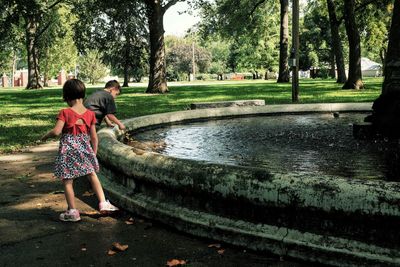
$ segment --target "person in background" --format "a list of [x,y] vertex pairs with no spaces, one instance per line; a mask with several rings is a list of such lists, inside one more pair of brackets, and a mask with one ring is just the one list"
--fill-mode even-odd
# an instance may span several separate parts
[[61,221],[76,222],[81,220],[80,214],[75,204],[75,197],[73,185],[74,179],[84,176],[87,176],[98,199],[99,203],[99,209],[101,213],[117,212],[118,208],[111,204],[105,197],[103,189],[99,179],[96,173],[99,169],[99,165],[96,156],[98,144],[98,140],[95,126],[96,122],[95,113],[84,107],[83,102],[85,95],[85,87],[84,83],[77,79],[71,79],[66,82],[63,87],[63,98],[70,108],[61,109],[58,114],[56,123],[54,128],[42,137],[42,141],[46,141],[49,138],[61,135],[58,153],[56,158],[54,174],[57,178],[61,179],[64,185],[64,191],[66,200],[68,207],[66,211],[61,213],[59,217]]
[[114,124],[118,126],[120,130],[125,130],[125,125],[115,116],[116,112],[116,108],[115,99],[121,92],[121,88],[119,82],[115,80],[111,80],[105,84],[105,88],[97,91],[92,94],[86,99],[84,103],[85,107],[91,110],[95,113],[97,122],[96,121],[96,126],[99,128],[103,120],[106,122],[107,126],[112,127],[114,126]]

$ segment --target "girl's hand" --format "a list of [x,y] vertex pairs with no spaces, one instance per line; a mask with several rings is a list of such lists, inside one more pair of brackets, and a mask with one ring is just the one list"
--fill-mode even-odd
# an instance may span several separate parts
[[43,136],[42,136],[40,140],[38,141],[41,142],[45,142],[48,138],[48,134],[47,134]]

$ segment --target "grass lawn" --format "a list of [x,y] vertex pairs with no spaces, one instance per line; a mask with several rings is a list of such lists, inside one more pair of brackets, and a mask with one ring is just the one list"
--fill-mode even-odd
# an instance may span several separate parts
[[[278,84],[274,81],[241,81],[239,82],[223,82],[199,83],[194,85],[171,83],[169,85],[170,93],[163,95],[153,95],[145,94],[146,85],[123,88],[123,92],[117,99],[118,112],[117,116],[121,119],[157,113],[184,110],[193,102],[204,102],[249,99],[264,99],[267,104],[291,104],[291,84]],[[0,89],[0,153],[12,152],[33,144],[46,132],[54,126],[55,117],[60,109],[67,106],[62,101],[62,92],[60,87],[57,88],[47,88],[42,90],[6,89]],[[364,82],[366,86],[366,90],[341,90],[341,85],[336,84],[334,80],[314,80],[308,79],[300,80],[300,103],[364,102],[371,102],[377,98],[381,92],[382,78],[366,78]],[[88,94],[102,87],[89,87]]]

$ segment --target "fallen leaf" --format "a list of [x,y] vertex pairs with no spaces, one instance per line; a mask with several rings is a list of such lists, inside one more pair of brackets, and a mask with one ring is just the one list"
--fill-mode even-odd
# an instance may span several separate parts
[[186,261],[184,260],[173,259],[166,262],[168,263],[166,265],[170,267],[181,265],[185,265],[186,263]]
[[82,196],[85,197],[93,196],[95,194],[92,192],[87,191],[83,193]]
[[113,249],[118,250],[116,251],[121,251],[121,252],[126,250],[126,248],[127,250],[129,246],[127,245],[123,245],[117,242],[115,242],[111,245],[113,245]]
[[217,253],[221,255],[224,254],[225,250],[226,249],[220,249],[216,251],[218,252]]
[[221,248],[221,244],[215,243],[216,244],[211,244],[207,246],[210,248]]
[[125,225],[126,224],[130,225],[135,223],[135,222],[132,217],[130,218],[129,219],[125,221]]
[[116,254],[117,252],[111,249],[109,251],[108,249],[107,255],[112,256]]

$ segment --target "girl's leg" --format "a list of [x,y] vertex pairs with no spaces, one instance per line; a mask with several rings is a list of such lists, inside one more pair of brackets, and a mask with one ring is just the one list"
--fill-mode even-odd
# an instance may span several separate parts
[[97,197],[100,203],[106,201],[105,198],[104,192],[101,184],[95,172],[94,172],[87,175],[90,182],[93,190]]
[[74,209],[76,208],[75,203],[75,197],[73,187],[73,180],[71,179],[64,179],[63,182],[66,201],[68,205],[68,209]]

